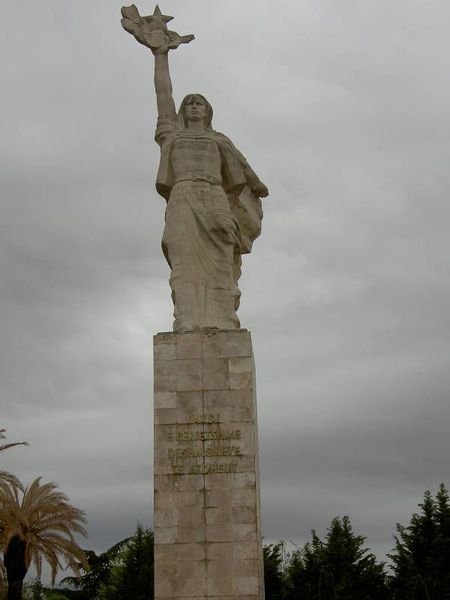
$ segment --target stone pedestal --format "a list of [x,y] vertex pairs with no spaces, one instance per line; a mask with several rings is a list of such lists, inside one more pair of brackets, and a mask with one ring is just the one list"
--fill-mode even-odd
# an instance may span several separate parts
[[154,337],[155,445],[154,507],[155,513],[155,599],[238,600],[264,600],[258,469],[258,452],[256,410],[255,375],[250,333],[245,330],[222,331],[213,330],[199,333],[160,333]]

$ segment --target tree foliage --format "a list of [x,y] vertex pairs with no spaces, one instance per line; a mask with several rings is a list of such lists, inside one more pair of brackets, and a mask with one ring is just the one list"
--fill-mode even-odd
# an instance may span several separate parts
[[280,542],[276,544],[263,545],[264,573],[265,600],[282,600],[284,588],[283,565],[284,542]]
[[322,569],[320,574],[319,587],[319,600],[336,600],[336,593],[334,584],[332,576]]
[[386,582],[386,576],[383,563],[379,563],[364,545],[365,537],[354,535],[349,517],[336,517],[332,521],[324,540],[320,539],[313,530],[311,541],[293,553],[286,570],[286,592],[288,600],[315,600],[325,594],[325,598],[333,598],[333,593],[338,600],[386,600],[388,592]]
[[[19,480],[12,474],[6,471],[0,470],[0,483],[3,482],[20,488],[21,485]],[[4,443],[0,442],[0,453],[6,450],[19,445],[28,446],[28,442],[20,442]],[[5,434],[6,430],[2,427],[0,430],[0,440],[5,440],[6,438]],[[1,528],[1,521],[0,526]]]
[[153,574],[154,570],[154,541],[153,532],[138,525],[135,534],[127,546],[123,549],[118,558],[117,563],[113,566],[107,583],[101,585],[95,600],[122,600],[129,598],[135,600],[149,600],[153,598],[154,590]]
[[101,585],[108,583],[112,568],[117,562],[126,546],[132,539],[132,536],[120,541],[104,552],[98,555],[92,550],[85,550],[84,552],[87,562],[87,566],[81,563],[77,564],[77,568],[79,575],[75,576],[65,577],[60,584],[67,584],[85,592],[86,598],[94,598],[99,591]]
[[450,596],[450,510],[449,495],[445,486],[441,483],[435,499],[429,490],[425,492],[423,502],[419,504],[420,513],[412,515],[409,526],[397,525],[396,546],[390,555],[393,565],[393,576],[391,582],[391,587],[394,599],[412,598],[416,587],[421,585],[420,581],[423,580],[423,586],[433,600],[448,600]]

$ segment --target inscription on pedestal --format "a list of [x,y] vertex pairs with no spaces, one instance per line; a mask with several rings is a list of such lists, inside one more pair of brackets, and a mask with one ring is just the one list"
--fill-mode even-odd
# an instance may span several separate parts
[[[222,420],[219,414],[202,414],[191,416],[184,430],[177,431],[176,436],[171,432],[167,432],[166,437],[168,444],[167,454],[173,474],[188,474],[192,475],[214,473],[236,473],[238,465],[236,459],[242,456],[240,445],[220,445],[230,440],[237,441],[241,439],[241,429],[230,429],[226,430],[221,426]],[[204,463],[198,462],[187,466],[184,459],[207,459],[222,459],[221,463],[217,461]],[[191,431],[190,425],[207,424],[215,427],[204,431]],[[184,446],[184,442],[201,442],[191,446]]]

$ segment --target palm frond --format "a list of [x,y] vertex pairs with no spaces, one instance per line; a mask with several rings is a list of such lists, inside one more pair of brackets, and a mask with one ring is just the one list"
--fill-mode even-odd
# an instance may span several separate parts
[[[0,452],[19,445],[27,446],[30,445],[26,442],[21,441],[23,442],[16,442],[0,444]],[[2,428],[0,430],[0,439],[6,439],[6,429]]]
[[15,536],[26,542],[25,557],[25,568],[33,563],[39,577],[42,570],[42,561],[45,560],[51,568],[52,583],[54,584],[58,570],[66,567],[63,562],[72,567],[77,563],[83,568],[88,568],[88,564],[82,549],[75,541],[74,534],[87,535],[84,525],[87,521],[83,511],[71,505],[67,496],[58,489],[55,483],[41,483],[40,476],[25,487],[15,477],[9,476],[0,477],[0,512],[1,516],[0,539],[0,549],[6,550],[11,539]]

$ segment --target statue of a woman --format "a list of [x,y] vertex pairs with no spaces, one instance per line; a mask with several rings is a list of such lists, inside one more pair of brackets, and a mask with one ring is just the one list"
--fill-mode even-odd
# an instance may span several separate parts
[[168,62],[168,50],[191,40],[193,36],[181,36],[167,29],[166,24],[171,18],[161,14],[157,6],[152,17],[141,17],[134,6],[122,9],[124,28],[152,50],[155,57],[155,88],[157,100],[158,118],[155,139],[161,148],[161,157],[156,184],[157,190],[167,201],[162,248],[171,270],[170,283],[174,308],[174,331],[189,331],[206,328],[235,329],[241,327],[236,312],[239,305],[240,292],[237,285],[241,270],[241,254],[250,252],[253,240],[259,235],[262,216],[260,197],[268,196],[267,187],[261,182],[246,160],[227,137],[212,129],[212,107],[201,94],[190,94],[184,98],[177,114],[173,97]]

